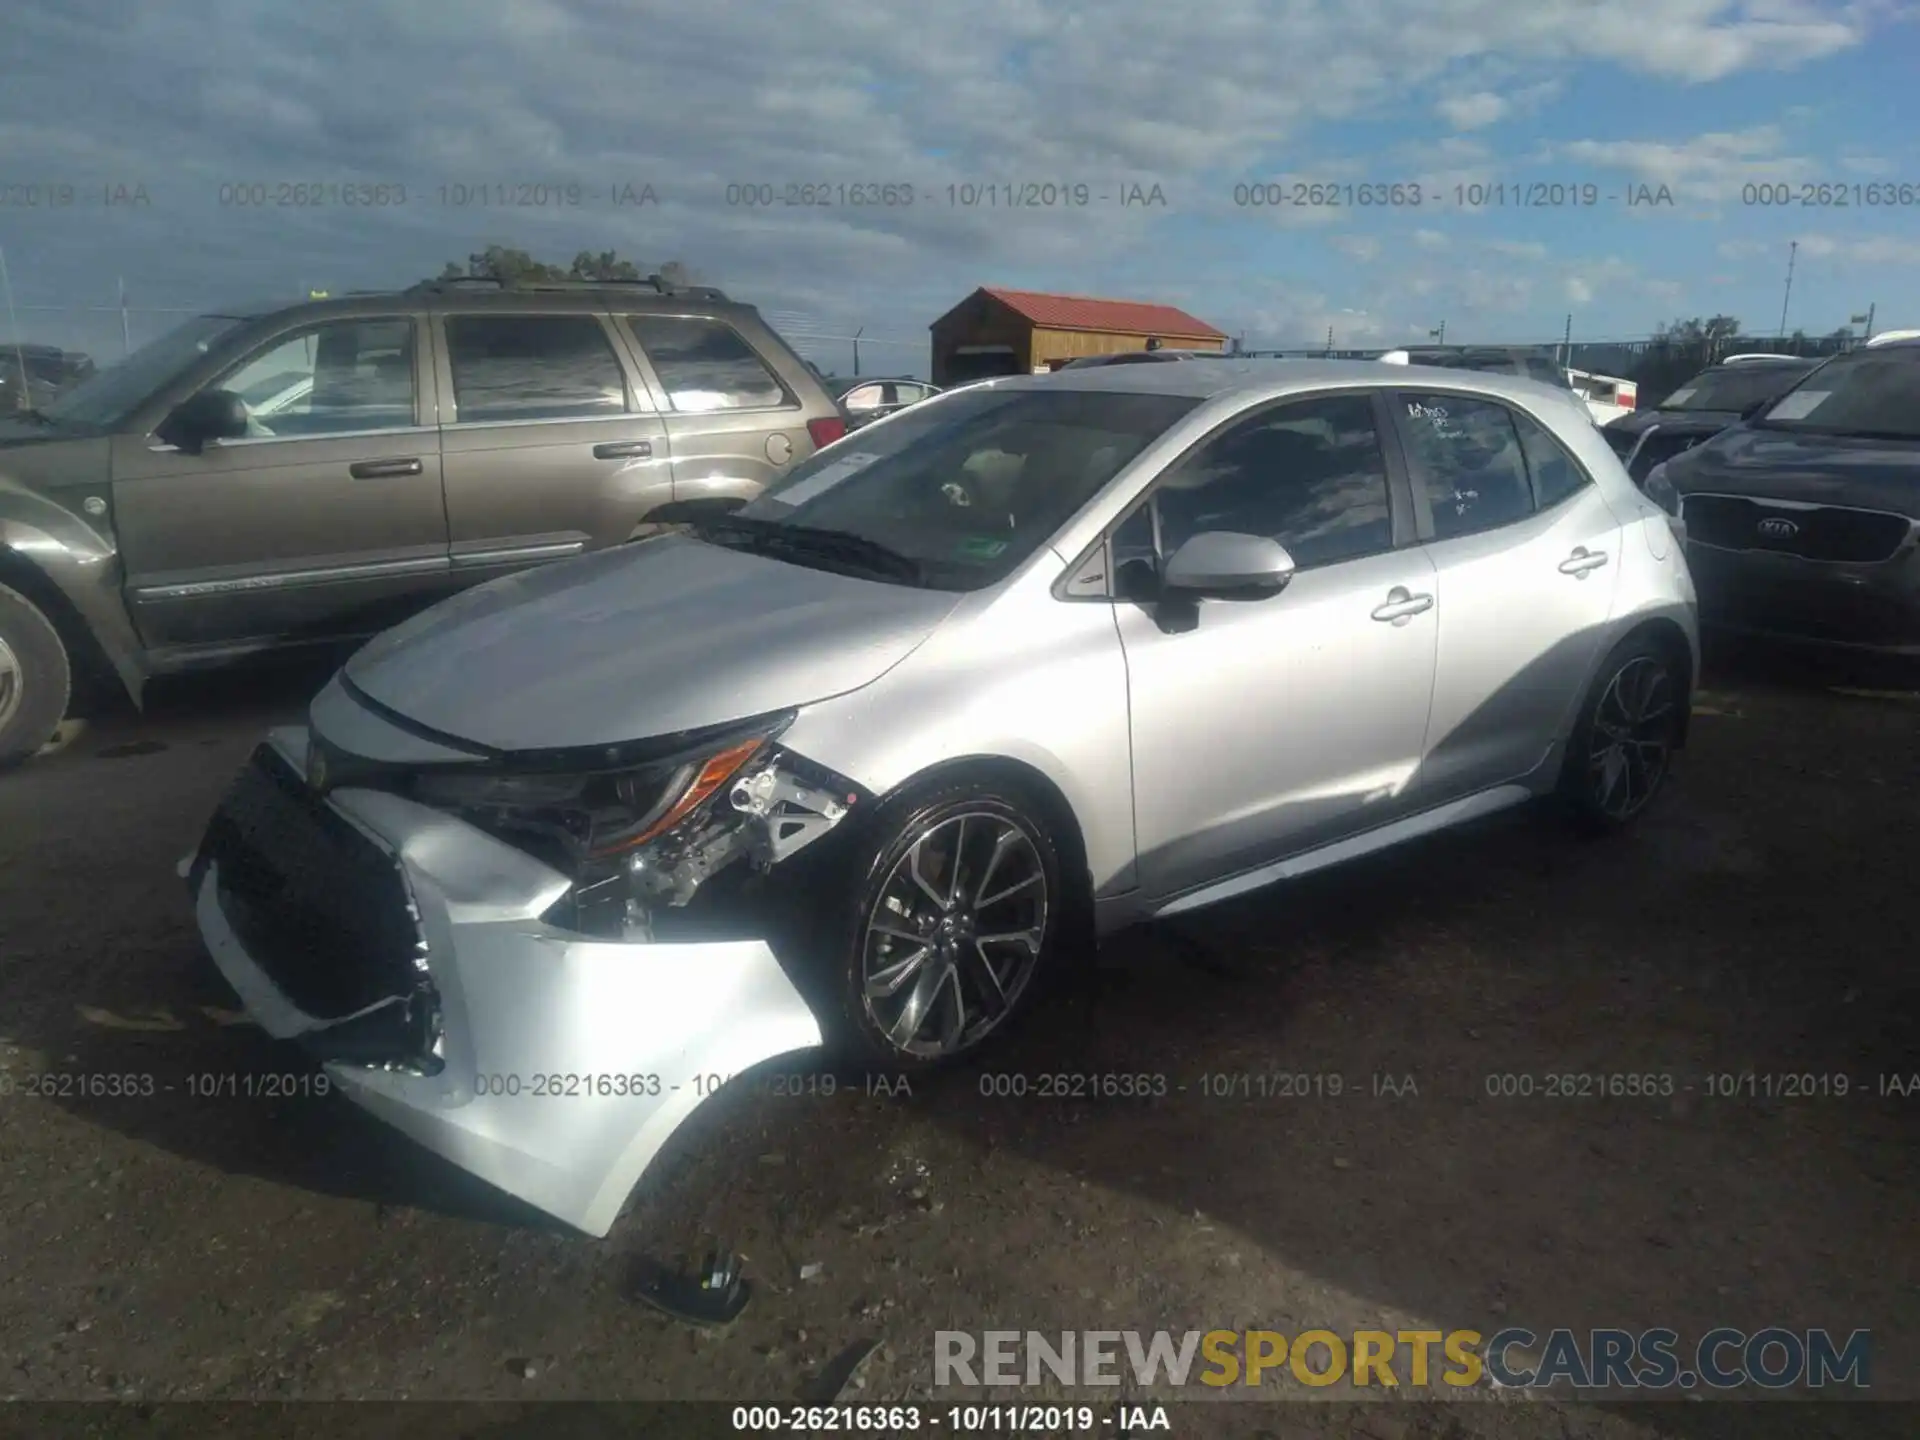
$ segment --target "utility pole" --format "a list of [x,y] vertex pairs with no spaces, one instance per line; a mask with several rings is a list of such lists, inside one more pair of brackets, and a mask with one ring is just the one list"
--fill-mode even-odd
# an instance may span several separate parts
[[1439,343],[1444,344],[1444,339],[1446,327],[1446,321],[1443,319],[1439,326],[1435,329],[1429,332],[1430,336]]
[[1334,349],[1335,335],[1334,327],[1330,324],[1327,333],[1326,349],[1327,355],[1330,357]]
[[1872,340],[1874,320],[1877,302],[1872,302],[1864,315],[1851,315],[1849,324],[1864,324],[1865,328],[1862,343]]
[[131,355],[130,329],[124,277],[119,277],[118,282],[118,301],[123,341],[123,354]]
[[9,323],[14,339],[15,358],[18,365],[22,400],[26,399],[28,387],[28,374],[25,362],[23,344],[9,276],[4,257],[4,249],[0,247],[0,290],[4,290],[4,297]]
[[1783,297],[1783,305],[1779,330],[1779,339],[1785,339],[1788,310],[1794,266],[1797,255],[1797,241],[1791,242],[1790,254]]
[[860,326],[852,338],[853,346],[853,364],[855,378],[861,375],[859,344],[860,339],[864,332],[864,326]]
[[1571,358],[1571,329],[1573,316],[1570,312],[1566,317],[1564,335],[1560,363],[1563,368],[1569,367]]

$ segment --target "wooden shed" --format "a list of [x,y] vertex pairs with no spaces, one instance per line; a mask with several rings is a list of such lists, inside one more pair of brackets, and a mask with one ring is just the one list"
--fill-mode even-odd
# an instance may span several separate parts
[[1168,349],[1225,350],[1226,333],[1174,307],[1161,304],[981,287],[931,325],[931,378],[936,385],[949,386],[1001,375],[1043,373],[1077,357],[1143,350],[1151,339]]

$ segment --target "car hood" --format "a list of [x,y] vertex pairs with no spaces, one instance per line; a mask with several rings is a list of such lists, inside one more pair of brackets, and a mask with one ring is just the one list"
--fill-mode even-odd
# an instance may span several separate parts
[[867,685],[914,651],[953,609],[960,595],[850,577],[714,546],[683,535],[667,535],[488,582],[442,603],[373,640],[346,663],[345,676],[365,697],[434,732],[504,751],[612,744],[715,725],[825,699]]
[[1713,433],[1736,423],[1742,418],[1738,412],[1701,410],[1652,410],[1635,410],[1610,422],[1604,427],[1610,433],[1636,436],[1657,425],[1663,430],[1687,433]]
[[1809,503],[1885,510],[1920,517],[1920,441],[1905,442],[1771,430],[1743,424],[1724,431],[1668,463],[1668,476],[1681,493],[1703,491]]

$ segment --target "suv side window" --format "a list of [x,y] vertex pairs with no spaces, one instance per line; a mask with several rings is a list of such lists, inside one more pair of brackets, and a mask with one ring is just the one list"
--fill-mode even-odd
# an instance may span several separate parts
[[1437,540],[1446,540],[1494,529],[1527,517],[1533,511],[1533,496],[1512,413],[1501,403],[1464,396],[1399,392],[1397,399],[1416,484],[1425,487]]
[[599,319],[590,313],[544,315],[504,314],[449,315],[444,323],[458,421],[462,423],[612,417],[628,411],[626,376]]
[[1519,435],[1521,447],[1532,483],[1535,509],[1543,511],[1559,504],[1584,489],[1591,481],[1579,464],[1546,428],[1523,412],[1510,411],[1511,419]]
[[1393,548],[1388,475],[1371,395],[1363,392],[1285,404],[1237,423],[1177,463],[1155,487],[1152,502],[1158,511],[1158,553],[1168,557],[1193,535],[1206,531],[1227,531],[1270,537],[1286,547],[1300,569],[1331,565]]
[[248,438],[299,438],[412,427],[416,424],[415,372],[415,323],[406,317],[332,321],[282,337],[240,363],[210,387],[237,392],[248,407]]
[[784,407],[791,403],[784,387],[740,333],[721,321],[703,318],[655,315],[628,315],[623,318],[637,344],[649,358],[669,396],[673,411],[687,413]]

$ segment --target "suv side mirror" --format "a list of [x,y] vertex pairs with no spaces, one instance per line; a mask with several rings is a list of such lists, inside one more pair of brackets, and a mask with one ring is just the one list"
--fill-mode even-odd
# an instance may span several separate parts
[[1168,558],[1162,577],[1163,591],[1193,596],[1226,599],[1259,599],[1278,592],[1292,579],[1297,566],[1285,547],[1270,538],[1228,532],[1208,531],[1192,536]]
[[209,441],[245,437],[248,425],[248,409],[240,395],[232,391],[213,389],[200,392],[177,405],[154,431],[157,438],[190,454],[200,455]]

